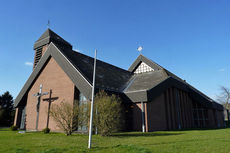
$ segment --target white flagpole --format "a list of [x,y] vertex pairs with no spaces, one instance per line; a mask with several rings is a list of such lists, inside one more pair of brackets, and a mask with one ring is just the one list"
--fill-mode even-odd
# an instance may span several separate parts
[[94,97],[95,82],[96,65],[96,62],[97,50],[95,50],[94,66],[93,75],[93,83],[92,92],[92,96],[91,100],[92,98],[91,105],[90,120],[89,135],[88,147],[90,150],[91,146],[92,135],[92,131],[93,117],[93,111]]

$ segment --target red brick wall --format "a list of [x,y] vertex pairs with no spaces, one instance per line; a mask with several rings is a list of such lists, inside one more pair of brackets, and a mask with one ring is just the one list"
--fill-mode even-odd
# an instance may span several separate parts
[[[193,120],[192,105],[192,101],[187,92],[173,88],[168,88],[166,91],[152,101],[147,103],[148,115],[148,127],[149,131],[160,130],[172,130],[177,129],[179,128],[179,124],[180,122],[181,126],[182,129],[191,128],[193,127]],[[179,116],[179,121],[178,118],[178,114]],[[178,93],[178,97],[176,97],[177,95]]]
[[174,89],[172,88],[167,89],[164,93],[164,99],[165,107],[166,123],[166,128],[169,130],[176,129],[178,127],[177,118],[177,113],[175,107]]
[[[146,131],[165,130],[171,130],[178,129],[179,127],[179,121],[182,129],[188,128],[192,128],[193,126],[193,118],[192,105],[192,101],[187,92],[173,88],[168,88],[166,91],[152,101],[150,102],[144,103],[145,109],[145,119]],[[141,103],[136,103],[135,105],[134,103],[133,114],[133,127],[135,131],[141,131],[142,129]],[[178,121],[178,110],[179,111],[179,115],[180,117]],[[178,97],[176,99],[176,92],[178,93]],[[180,108],[177,108],[177,102],[178,103],[178,107]]]
[[177,90],[177,91],[179,95],[179,102],[180,110],[181,124],[181,128],[184,129],[188,128],[192,128],[193,124],[193,114],[192,109],[193,111],[192,102],[192,101],[187,92],[186,92],[182,90],[174,89],[176,90]]
[[[144,103],[145,109],[145,119],[146,131],[149,132],[157,130],[171,130],[178,129],[180,122],[181,129],[202,127],[200,128],[218,128],[218,123],[220,128],[224,126],[223,117],[223,112],[217,110],[202,108],[204,110],[202,118],[208,118],[208,120],[199,120],[199,126],[195,125],[193,107],[193,103],[198,103],[192,100],[187,92],[185,91],[174,88],[168,88],[166,91],[152,101],[150,102]],[[133,131],[142,131],[142,124],[141,107],[141,103],[135,103],[133,109]],[[199,110],[201,107],[199,105]],[[207,110],[206,112],[205,114],[205,110]]]
[[[26,129],[29,130],[35,130],[36,122],[36,113],[37,98],[33,96],[32,95],[38,92],[39,92],[40,84],[44,85],[42,91],[44,92],[48,92],[52,89],[52,97],[58,97],[58,100],[54,101],[51,105],[52,108],[52,104],[60,104],[61,100],[72,104],[74,99],[74,85],[67,75],[65,73],[56,62],[52,57],[42,71],[37,79],[32,86],[28,93],[27,103],[26,110]],[[38,130],[43,130],[46,126],[47,120],[48,102],[41,100],[40,107],[39,117]],[[49,127],[52,130],[59,130],[52,118],[50,116]],[[47,98],[50,96],[48,95],[42,97],[42,99]]]

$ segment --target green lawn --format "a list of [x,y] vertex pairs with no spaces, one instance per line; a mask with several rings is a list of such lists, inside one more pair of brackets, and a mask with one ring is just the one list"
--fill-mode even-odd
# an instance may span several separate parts
[[93,146],[91,150],[87,150],[88,136],[86,135],[75,134],[71,136],[65,136],[64,134],[60,133],[42,134],[44,133],[30,133],[20,134],[16,131],[10,131],[6,129],[0,129],[0,153],[14,152],[19,153],[30,152],[45,153],[68,152],[93,152],[116,153],[120,152],[124,153],[129,152],[134,153],[157,152],[155,153],[163,152],[163,153],[167,152],[196,153],[226,153],[230,152],[230,129],[206,130],[177,131],[167,132],[164,131],[160,132],[155,132],[147,133],[143,134],[139,132],[135,132],[121,133],[109,137],[93,136],[92,146]]

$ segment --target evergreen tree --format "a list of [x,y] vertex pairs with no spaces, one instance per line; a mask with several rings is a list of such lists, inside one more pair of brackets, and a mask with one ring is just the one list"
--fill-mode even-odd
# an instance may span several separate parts
[[13,98],[11,94],[7,91],[5,93],[0,96],[0,126],[9,126],[13,124],[14,115]]

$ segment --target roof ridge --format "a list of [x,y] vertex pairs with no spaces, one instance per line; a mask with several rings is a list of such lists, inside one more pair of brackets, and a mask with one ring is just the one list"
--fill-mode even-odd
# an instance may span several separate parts
[[[161,68],[162,68],[162,71],[163,69],[168,76],[172,76],[178,79],[182,80],[184,79],[182,79],[167,69],[157,63],[151,59],[148,58],[142,55],[143,57],[155,64]],[[170,73],[170,74],[169,75],[169,73]]]
[[[112,66],[112,67],[123,71],[127,73],[131,73],[131,72],[122,68],[109,63],[103,61],[99,59],[96,60],[104,64],[106,64]],[[94,59],[94,58],[85,54],[72,50],[73,52],[79,54],[83,56],[90,57],[88,58]]]
[[138,66],[140,62],[143,62],[155,70],[159,70],[164,68],[152,60],[148,58],[143,55],[139,55],[133,63],[129,68],[128,71],[129,71],[133,72]]
[[163,67],[151,59],[150,59],[147,57],[143,55],[140,56],[142,56],[148,60],[155,64],[161,68],[164,69]]

